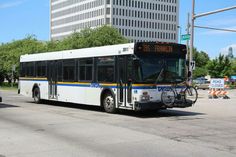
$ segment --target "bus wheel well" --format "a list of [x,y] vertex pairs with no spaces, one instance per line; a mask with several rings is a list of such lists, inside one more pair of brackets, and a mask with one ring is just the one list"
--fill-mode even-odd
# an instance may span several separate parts
[[106,94],[111,94],[114,98],[115,100],[115,97],[114,92],[110,89],[106,88],[105,90],[104,88],[101,94],[100,100],[100,104],[103,108],[103,100]]
[[39,88],[38,84],[34,84],[33,88],[32,89],[32,97],[34,97],[34,90],[37,88]]

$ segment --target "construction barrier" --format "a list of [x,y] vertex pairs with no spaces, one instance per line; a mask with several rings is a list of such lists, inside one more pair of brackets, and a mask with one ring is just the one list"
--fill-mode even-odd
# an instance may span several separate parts
[[229,99],[228,93],[229,92],[225,90],[229,87],[226,85],[225,84],[225,80],[223,79],[213,79],[212,78],[211,83],[209,87],[208,98],[211,99],[223,98],[224,99]]
[[211,99],[215,98],[214,99],[218,98],[229,99],[228,93],[229,92],[224,89],[210,89],[208,93],[209,94],[209,98]]

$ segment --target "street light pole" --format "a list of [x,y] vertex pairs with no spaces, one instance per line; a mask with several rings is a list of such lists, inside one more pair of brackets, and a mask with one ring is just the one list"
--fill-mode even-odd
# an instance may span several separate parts
[[192,0],[192,10],[191,25],[191,32],[190,43],[190,47],[189,62],[189,71],[191,74],[190,79],[189,77],[190,83],[191,84],[192,82],[192,76],[193,72],[192,65],[191,66],[193,59],[193,55],[194,39],[194,28],[195,12],[195,0]]
[[[187,23],[187,27],[186,30],[187,34],[190,34],[190,25],[191,27],[190,20],[190,13],[188,13]],[[189,56],[190,52],[189,40],[186,40],[187,53],[187,57],[185,57],[189,59],[187,60],[190,60],[190,56],[189,58],[190,54]]]

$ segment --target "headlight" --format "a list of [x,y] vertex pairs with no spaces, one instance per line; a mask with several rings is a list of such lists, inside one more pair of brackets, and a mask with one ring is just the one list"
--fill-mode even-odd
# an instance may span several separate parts
[[148,92],[143,92],[143,94],[141,96],[141,101],[149,101],[150,99],[150,95],[148,95]]

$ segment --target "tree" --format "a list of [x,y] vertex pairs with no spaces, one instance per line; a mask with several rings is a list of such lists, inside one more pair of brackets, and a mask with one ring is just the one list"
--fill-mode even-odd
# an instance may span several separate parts
[[226,76],[230,76],[233,72],[232,68],[232,64],[227,56],[226,58],[225,56],[220,54],[218,58],[214,59],[208,63],[207,67],[209,71],[209,75],[210,73],[211,77],[218,78],[222,78]]
[[232,75],[236,75],[236,58],[234,58],[232,62]]
[[193,73],[193,78],[203,77],[207,75],[208,75],[208,71],[206,67],[196,67],[196,68]]
[[118,30],[110,26],[105,26],[107,25],[93,29],[89,28],[83,30],[79,32],[76,32],[71,35],[60,42],[56,43],[58,44],[56,49],[65,50],[72,49],[76,49],[92,47],[100,46],[111,45],[119,44],[128,43],[128,40],[121,35],[118,31]]
[[196,50],[195,50],[193,54],[193,57],[196,63],[196,66],[199,67],[205,67],[209,61],[210,59],[207,53],[203,51],[200,51],[200,52]]
[[[19,62],[20,56],[26,54],[37,53],[45,51],[45,43],[37,40],[35,36],[29,36],[24,39],[15,41],[13,41],[10,43],[2,44],[0,47],[0,61],[1,59],[0,66],[0,72],[1,76],[3,76],[8,80],[9,84],[13,78],[11,78],[12,72],[12,66],[15,65],[16,65],[16,69],[18,72],[19,66]],[[18,73],[16,73],[15,76],[16,78],[18,75]]]
[[205,76],[208,74],[208,70],[207,70],[206,66],[210,60],[210,59],[207,53],[203,51],[200,51],[200,52],[195,48],[194,47],[193,55],[193,59],[194,59],[196,64],[196,68],[193,73],[193,77],[195,78]]

